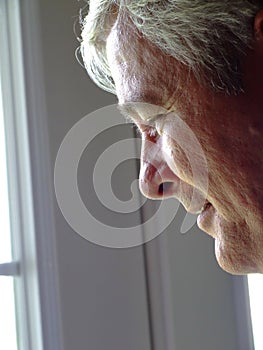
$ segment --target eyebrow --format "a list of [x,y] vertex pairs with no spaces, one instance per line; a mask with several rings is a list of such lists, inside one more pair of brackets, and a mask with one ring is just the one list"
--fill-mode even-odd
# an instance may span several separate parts
[[126,120],[127,122],[131,122],[134,123],[134,120],[131,116],[137,114],[134,108],[129,104],[118,104],[118,106],[117,107]]

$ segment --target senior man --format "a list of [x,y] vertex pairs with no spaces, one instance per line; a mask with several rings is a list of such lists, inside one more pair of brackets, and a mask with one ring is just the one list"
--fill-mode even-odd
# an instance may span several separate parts
[[[97,0],[91,1],[88,15],[83,22],[81,50],[86,68],[93,80],[102,88],[116,94],[121,106],[138,103],[138,108],[130,108],[130,116],[141,132],[143,139],[141,157],[140,187],[143,194],[153,199],[175,196],[189,209],[190,198],[194,189],[206,200],[198,220],[198,226],[215,238],[216,256],[221,268],[233,273],[263,272],[263,183],[262,179],[263,159],[263,1],[250,0],[231,1],[179,0],[160,1],[150,0]],[[191,129],[202,147],[207,163],[209,182],[208,190],[202,187],[201,182],[194,182],[189,161],[177,143],[171,121],[171,115],[177,116]],[[156,118],[149,123],[140,107],[145,103],[153,104],[167,111],[167,116]],[[155,145],[160,151],[156,154]]]

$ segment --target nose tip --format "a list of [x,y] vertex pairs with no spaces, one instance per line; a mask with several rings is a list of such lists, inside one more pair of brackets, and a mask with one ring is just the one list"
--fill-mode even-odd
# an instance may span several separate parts
[[150,164],[145,162],[141,162],[140,169],[140,173],[139,184],[141,193],[146,197],[152,199],[154,199],[156,195],[158,192],[158,182],[156,179],[157,174],[158,176],[158,171],[154,166]]
[[162,139],[161,137],[156,140],[149,140],[146,136],[142,143],[141,153],[140,170],[140,176],[139,180],[140,190],[143,195],[148,198],[153,199],[162,199],[170,197],[176,197],[176,192],[178,195],[179,184],[180,186],[180,180],[171,170],[167,163],[163,148]]
[[140,190],[143,195],[148,198],[153,199],[162,199],[170,197],[174,197],[178,187],[180,181],[178,177],[174,174],[171,171],[165,163],[159,164],[158,169],[153,165],[149,163],[144,162],[141,166],[140,173]]

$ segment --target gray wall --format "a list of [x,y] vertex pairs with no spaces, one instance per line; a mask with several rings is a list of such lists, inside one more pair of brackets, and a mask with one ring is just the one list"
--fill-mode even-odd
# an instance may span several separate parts
[[[143,252],[142,247],[122,250],[100,247],[85,240],[75,233],[68,225],[57,206],[56,207],[56,233],[58,262],[60,286],[60,294],[65,350],[98,349],[149,349],[148,320]],[[78,16],[79,2],[62,1],[40,1],[41,22],[45,84],[52,162],[54,162],[59,146],[67,131],[80,119],[90,112],[108,104],[115,103],[115,98],[102,92],[90,82],[84,70],[76,60],[74,53],[78,43],[73,32],[73,25]],[[85,178],[85,168],[80,175],[80,187],[85,187],[85,181],[92,181]],[[89,163],[84,160],[83,167],[88,167]]]

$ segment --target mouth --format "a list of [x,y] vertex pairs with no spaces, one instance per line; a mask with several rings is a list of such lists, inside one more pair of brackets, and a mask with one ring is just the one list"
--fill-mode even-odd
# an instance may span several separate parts
[[196,213],[200,215],[201,214],[207,210],[208,210],[208,208],[212,206],[212,204],[206,200],[206,201],[203,206],[203,207],[200,209],[201,210]]
[[215,209],[211,203],[207,201],[206,201],[199,213],[198,217],[197,218],[197,224],[199,228],[206,232],[211,232],[213,225],[213,220],[215,213]]

